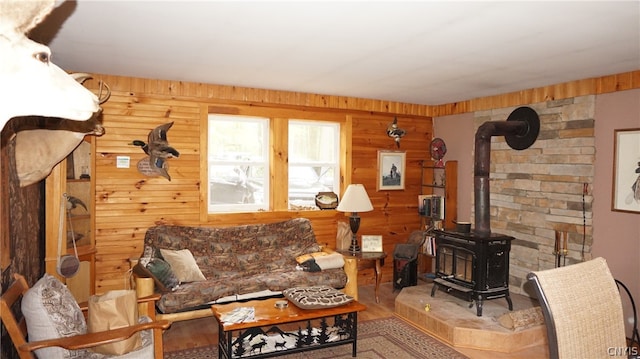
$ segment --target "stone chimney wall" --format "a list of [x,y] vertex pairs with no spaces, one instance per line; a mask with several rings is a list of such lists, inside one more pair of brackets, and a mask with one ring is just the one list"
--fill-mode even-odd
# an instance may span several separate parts
[[[556,230],[568,233],[568,254],[560,263],[570,264],[591,258],[592,232],[592,198],[591,193],[594,175],[595,146],[594,124],[595,96],[585,96],[528,105],[536,111],[540,118],[540,135],[530,148],[520,151],[512,149],[507,145],[503,136],[492,136],[490,184],[491,232],[514,236],[510,258],[510,290],[515,293],[526,294],[522,288],[530,271],[555,268],[556,258],[554,254]],[[505,121],[516,107],[475,112],[475,129],[487,121]],[[588,186],[587,194],[583,196],[583,187],[586,182]]]

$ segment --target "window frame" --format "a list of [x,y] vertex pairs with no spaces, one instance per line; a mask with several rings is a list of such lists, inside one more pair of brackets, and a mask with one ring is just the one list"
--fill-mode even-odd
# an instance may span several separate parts
[[[333,192],[337,194],[339,198],[341,193],[340,182],[341,170],[340,161],[340,155],[341,143],[340,139],[341,127],[341,123],[337,121],[323,121],[293,118],[289,118],[286,125],[296,124],[313,125],[315,124],[319,126],[328,124],[330,126],[336,141],[337,147],[333,149],[333,157],[335,162],[312,162],[298,161],[294,162],[289,154],[288,169],[288,172],[291,167],[308,167],[312,165],[328,167],[333,167],[334,171],[333,180]],[[288,183],[287,196],[288,202],[290,199],[290,183]],[[291,209],[291,203],[287,202],[290,210],[298,210],[296,209]],[[287,135],[287,143],[289,146],[289,135]],[[287,178],[289,178],[289,173],[287,173]]]
[[206,182],[207,193],[206,200],[208,214],[249,212],[262,211],[269,209],[270,197],[270,191],[264,191],[264,203],[260,204],[250,203],[224,204],[212,204],[210,196],[211,180],[209,171],[211,167],[216,165],[229,166],[255,165],[264,167],[265,174],[263,180],[264,185],[263,188],[269,188],[271,176],[269,172],[271,155],[269,150],[270,146],[270,118],[262,116],[239,116],[224,114],[215,114],[209,113],[207,116],[207,132],[206,140],[208,145],[210,141],[209,134],[211,129],[209,127],[212,117],[219,116],[223,118],[233,119],[239,122],[254,123],[260,124],[264,129],[262,151],[264,152],[262,161],[258,160],[243,161],[227,160],[210,160],[209,146],[207,145],[206,155],[207,167]]
[[208,183],[208,114],[225,114],[264,117],[269,117],[270,169],[269,205],[267,210],[243,212],[209,212],[208,207],[209,186],[201,186],[202,209],[201,218],[204,222],[220,222],[238,215],[252,213],[255,218],[269,218],[273,214],[283,212],[285,216],[298,212],[304,212],[305,216],[332,215],[333,211],[290,210],[288,204],[288,120],[321,121],[335,122],[340,124],[339,185],[336,191],[343,192],[345,187],[351,180],[351,160],[352,116],[343,112],[327,111],[297,106],[295,108],[266,106],[262,104],[240,105],[225,105],[204,105],[201,126],[201,144],[204,154],[201,158],[202,168],[201,177],[202,183]]

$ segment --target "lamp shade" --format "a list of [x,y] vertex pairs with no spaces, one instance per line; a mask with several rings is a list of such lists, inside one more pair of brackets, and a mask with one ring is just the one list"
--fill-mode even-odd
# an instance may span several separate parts
[[373,207],[364,186],[361,184],[350,184],[347,188],[344,195],[337,208],[336,207],[337,211],[346,212],[363,212],[372,211]]

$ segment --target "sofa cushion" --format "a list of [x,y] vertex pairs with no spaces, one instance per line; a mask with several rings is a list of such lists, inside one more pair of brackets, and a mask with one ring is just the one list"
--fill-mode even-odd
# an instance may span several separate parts
[[[30,341],[35,341],[73,336],[87,333],[87,326],[83,314],[75,299],[65,285],[56,278],[48,274],[44,274],[42,278],[23,295],[21,309],[27,325],[28,336]],[[50,347],[37,350],[36,355],[40,358],[84,358],[87,354],[85,350],[76,350],[72,351],[58,347]]]
[[203,281],[181,284],[176,290],[169,292],[163,294],[157,304],[157,308],[163,313],[173,313],[198,308],[202,308],[209,305],[207,303],[214,301],[220,298],[237,294],[237,290],[236,285],[237,279],[231,278]]
[[294,287],[306,287],[322,285],[326,285],[335,288],[342,288],[346,285],[347,279],[345,271],[341,268],[337,269],[332,269],[315,272],[309,272],[292,269],[290,270],[284,270],[280,273],[275,274],[269,273],[264,273],[255,277],[263,282],[268,290],[281,292],[286,289]]
[[354,298],[345,294],[339,290],[326,286],[315,286],[311,287],[300,287],[290,288],[283,291],[284,296],[290,301],[300,308],[305,309],[315,309],[335,307],[346,304],[354,300]]
[[192,254],[188,249],[176,250],[160,249],[162,256],[170,265],[173,272],[181,283],[207,280],[199,268]]

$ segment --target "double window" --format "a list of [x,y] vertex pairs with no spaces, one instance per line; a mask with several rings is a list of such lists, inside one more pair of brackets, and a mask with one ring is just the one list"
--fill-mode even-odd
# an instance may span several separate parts
[[[208,121],[208,213],[267,211],[274,210],[273,202],[282,203],[286,200],[288,210],[316,210],[315,197],[319,192],[333,192],[339,194],[341,127],[339,121],[329,121],[275,118],[252,116],[209,114]],[[278,146],[286,148],[285,152],[278,150]]]

